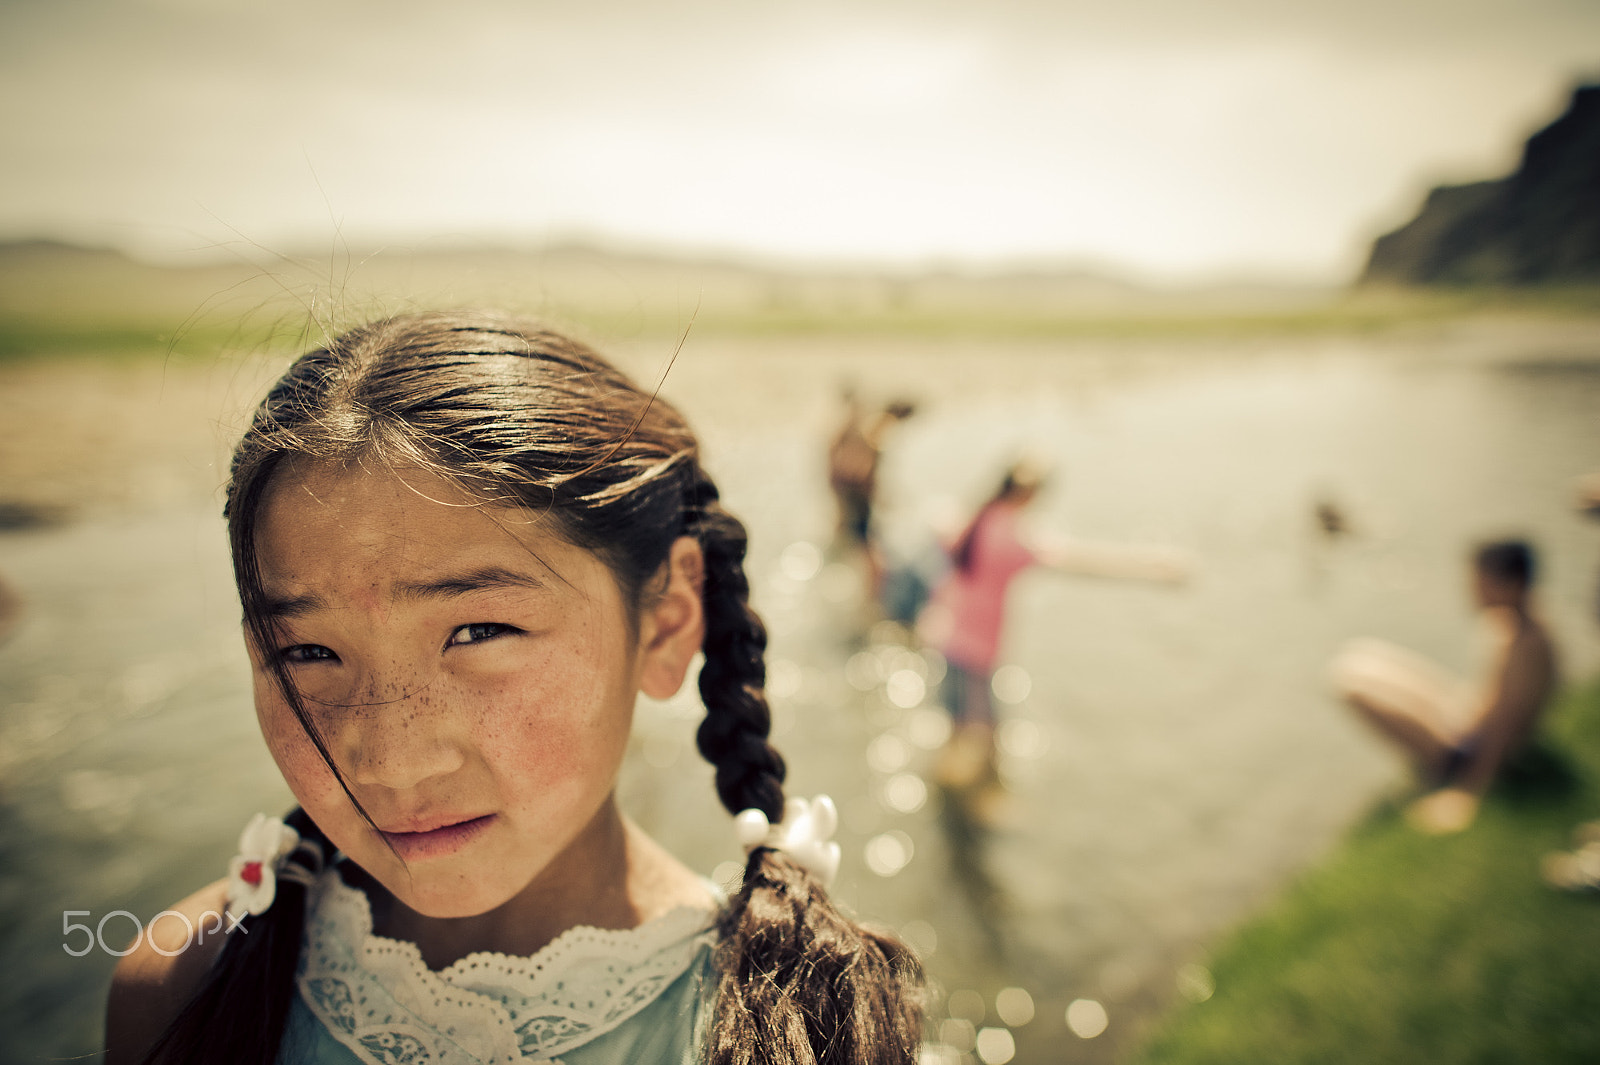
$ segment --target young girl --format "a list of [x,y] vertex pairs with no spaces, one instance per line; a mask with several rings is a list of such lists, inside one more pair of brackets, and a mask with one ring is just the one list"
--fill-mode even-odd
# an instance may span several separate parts
[[1071,541],[1041,542],[1027,535],[1023,516],[1043,485],[1047,471],[1037,462],[1024,459],[1010,466],[992,497],[984,503],[949,549],[950,572],[932,594],[918,624],[919,635],[942,653],[948,663],[941,694],[952,716],[953,734],[936,770],[940,783],[956,794],[973,789],[980,808],[993,807],[997,777],[994,744],[995,716],[990,692],[1000,651],[1008,591],[1016,578],[1035,563],[1073,574],[1178,583],[1186,579],[1191,567],[1185,555],[1170,548]]
[[[119,964],[108,1009],[108,1061],[187,1062],[911,1062],[920,1041],[917,962],[898,942],[840,915],[822,888],[837,857],[829,802],[784,801],[784,761],[769,744],[761,623],[747,603],[744,527],[722,507],[684,419],[579,343],[525,321],[489,315],[421,314],[356,329],[297,361],[266,397],[234,456],[226,510],[262,732],[299,805],[287,821],[252,824],[230,875],[174,907],[199,927],[225,910],[237,928],[190,944],[150,937]],[[750,853],[741,890],[725,901],[620,813],[613,795],[637,693],[670,697],[702,648],[700,746]]]

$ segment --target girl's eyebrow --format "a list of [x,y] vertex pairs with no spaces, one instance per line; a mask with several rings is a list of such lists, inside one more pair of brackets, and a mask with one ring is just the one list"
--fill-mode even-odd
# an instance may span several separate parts
[[488,566],[466,572],[418,582],[397,582],[393,589],[397,598],[410,599],[444,598],[460,596],[479,591],[511,588],[546,589],[548,585],[532,575],[498,566]]
[[[529,574],[497,566],[488,566],[466,572],[425,581],[401,581],[393,586],[393,597],[408,600],[458,597],[479,591],[509,588],[546,589],[548,584]],[[327,604],[323,597],[310,592],[300,595],[269,599],[265,606],[264,614],[269,619],[290,620],[323,610]]]
[[272,598],[266,603],[264,613],[268,620],[286,620],[302,617],[323,608],[326,602],[314,593],[308,593],[303,595],[281,598]]

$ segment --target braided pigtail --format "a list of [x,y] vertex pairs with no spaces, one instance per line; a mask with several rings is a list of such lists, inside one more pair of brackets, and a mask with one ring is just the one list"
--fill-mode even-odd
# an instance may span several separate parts
[[[248,916],[231,933],[201,987],[144,1058],[144,1065],[202,1065],[222,1061],[250,1065],[272,1065],[277,1059],[295,991],[294,981],[304,929],[308,888],[295,877],[279,876],[272,905],[260,914]],[[306,813],[297,807],[284,819],[321,858],[303,857],[299,851],[285,859],[309,876],[321,870],[334,848]]]
[[[706,1047],[709,1065],[816,1063],[900,1065],[916,1060],[921,1033],[920,967],[912,953],[889,934],[860,926],[836,909],[820,882],[776,850],[757,847],[748,860],[742,885],[721,918],[716,1008]],[[754,807],[775,824],[783,815],[785,762],[768,741],[771,720],[764,694],[766,630],[748,603],[748,582],[743,570],[747,536],[741,523],[719,505],[715,487],[702,474],[694,492],[691,527],[701,543],[704,558],[706,631],[700,689],[708,713],[697,734],[700,751],[715,767],[719,797],[732,814]]]
[[708,712],[696,735],[701,754],[716,767],[716,784],[721,801],[732,813],[755,807],[775,824],[783,815],[785,762],[768,741],[772,718],[764,694],[766,633],[763,624],[748,604],[748,582],[743,570],[747,539],[743,525],[716,502],[715,489],[702,479],[696,529],[705,560],[705,659],[698,684]]

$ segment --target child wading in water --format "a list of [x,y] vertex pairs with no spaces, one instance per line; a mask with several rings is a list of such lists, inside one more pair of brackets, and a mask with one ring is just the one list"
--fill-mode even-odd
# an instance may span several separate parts
[[[118,965],[108,1011],[109,1062],[699,1062],[913,1062],[920,1039],[917,962],[900,944],[839,914],[822,887],[837,861],[830,802],[784,802],[784,762],[768,742],[763,626],[747,604],[744,527],[722,507],[685,421],[581,344],[522,320],[441,314],[400,317],[355,330],[297,361],[267,396],[234,456],[226,510],[263,735],[299,804],[287,823],[253,822],[230,874],[174,907],[195,922],[226,907],[242,926],[187,948],[147,939]],[[613,792],[637,695],[672,696],[702,648],[700,748],[750,853],[741,890],[725,901],[618,811]]]
[[951,793],[967,796],[979,821],[992,821],[1000,798],[994,741],[996,718],[991,698],[1010,587],[1022,572],[1037,564],[1070,574],[1177,584],[1187,580],[1193,565],[1186,554],[1168,547],[1098,543],[1074,540],[1040,541],[1024,529],[1024,515],[1045,483],[1046,469],[1036,461],[1022,460],[1009,467],[998,488],[949,548],[950,572],[932,595],[918,625],[920,636],[943,654],[947,662],[942,696],[952,716],[953,731],[936,771],[939,782]]

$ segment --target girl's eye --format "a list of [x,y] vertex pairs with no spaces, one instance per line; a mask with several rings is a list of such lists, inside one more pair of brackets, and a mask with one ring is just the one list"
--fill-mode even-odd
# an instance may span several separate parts
[[278,652],[284,660],[292,664],[297,664],[315,662],[338,662],[338,656],[330,649],[322,645],[308,644],[292,645]]
[[512,626],[498,623],[475,623],[461,626],[452,633],[447,645],[458,645],[481,642],[516,630]]

